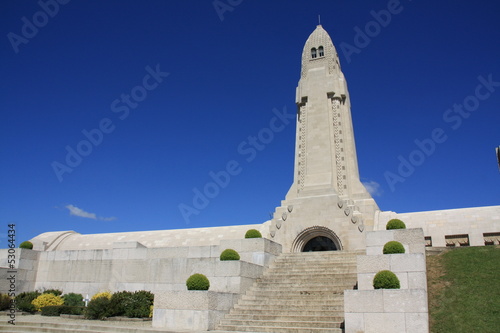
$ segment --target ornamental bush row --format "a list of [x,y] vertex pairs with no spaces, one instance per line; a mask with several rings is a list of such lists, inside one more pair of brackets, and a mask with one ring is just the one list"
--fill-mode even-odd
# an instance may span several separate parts
[[11,298],[8,294],[1,294],[0,292],[0,311],[2,311],[6,310],[10,308]]
[[85,317],[88,319],[102,319],[115,316],[125,316],[131,318],[143,318],[150,317],[155,295],[148,291],[142,290],[133,292],[123,291],[113,293],[107,292],[98,293],[89,302],[85,312]]
[[[31,312],[41,311],[41,314],[47,316],[58,316],[61,314],[84,314],[87,319],[101,319],[113,316],[124,316],[132,318],[139,318],[150,317],[154,299],[154,295],[148,291],[142,291],[130,292],[124,291],[113,293],[107,291],[98,293],[94,295],[86,308],[84,306],[83,296],[81,294],[69,293],[61,296],[62,292],[58,290],[53,289],[47,290],[42,293],[38,291],[20,293],[15,299],[18,310],[26,312]],[[10,298],[5,294],[7,300],[6,304],[10,304]],[[0,306],[3,299],[0,295]]]

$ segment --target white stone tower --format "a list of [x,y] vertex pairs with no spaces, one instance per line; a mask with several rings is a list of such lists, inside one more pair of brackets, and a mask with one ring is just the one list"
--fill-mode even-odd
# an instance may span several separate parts
[[330,37],[320,24],[306,41],[303,51],[301,75],[296,94],[296,103],[298,108],[297,119],[294,181],[281,206],[276,209],[270,230],[270,237],[283,245],[283,250],[294,252],[318,249],[342,249],[355,250],[365,248],[363,231],[372,229],[374,215],[378,208],[375,202],[360,181],[350,108],[350,100],[346,82],[340,67],[338,55]]

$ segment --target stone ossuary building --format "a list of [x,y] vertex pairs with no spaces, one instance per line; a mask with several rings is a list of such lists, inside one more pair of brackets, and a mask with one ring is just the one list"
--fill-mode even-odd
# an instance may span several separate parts
[[[425,332],[427,319],[425,271],[425,245],[434,247],[497,244],[500,237],[500,206],[407,213],[383,212],[360,181],[347,83],[342,72],[337,52],[328,33],[319,24],[306,41],[302,55],[302,66],[296,94],[297,108],[294,179],[289,191],[271,220],[261,224],[207,228],[84,235],[72,231],[46,232],[32,239],[33,250],[19,249],[17,292],[54,288],[65,291],[91,295],[104,290],[151,290],[156,296],[154,326],[189,329],[212,329],[218,326],[226,330],[253,330],[279,332],[295,332],[291,326],[287,328],[278,318],[287,314],[296,316],[293,305],[283,307],[279,304],[280,296],[285,305],[307,296],[314,299],[300,299],[314,310],[313,303],[320,304],[319,312],[330,308],[327,304],[341,302],[325,316],[333,318],[323,327],[305,315],[296,318],[294,326],[325,332],[341,332],[337,324],[344,320],[348,332],[370,332],[380,319],[396,323],[386,332]],[[223,308],[204,308],[183,304],[186,278],[194,273],[204,273],[211,281],[212,301],[222,296],[228,305]],[[376,268],[390,267],[403,282],[398,296],[381,293],[375,295],[370,281],[375,273],[369,266],[375,264]],[[418,306],[414,309],[378,309],[377,304],[384,301],[383,297],[405,297]],[[404,257],[381,257],[381,248],[387,240],[400,240],[408,250]],[[338,290],[328,294],[329,286],[312,275],[322,274],[319,269],[338,273]],[[226,248],[236,249],[242,257],[239,262],[228,263],[219,261],[219,254]],[[406,223],[407,231],[384,231],[387,220],[397,217]],[[247,229],[259,229],[264,239],[242,239]],[[274,319],[267,315],[250,318],[247,312],[237,312],[246,306],[257,314],[262,311],[275,314]],[[272,296],[274,304],[267,310],[258,302]],[[371,300],[370,309],[363,309],[358,301],[366,296]],[[1,250],[0,266],[7,267],[7,250]],[[342,294],[344,289],[352,289],[357,282],[359,290],[345,292],[345,305]],[[273,273],[281,277],[282,287],[272,277]],[[0,292],[5,292],[7,287],[3,278]],[[305,292],[292,297],[295,288]],[[168,300],[181,299],[175,306]],[[7,274],[7,268],[1,268],[2,275]],[[301,275],[301,270],[310,274]]]

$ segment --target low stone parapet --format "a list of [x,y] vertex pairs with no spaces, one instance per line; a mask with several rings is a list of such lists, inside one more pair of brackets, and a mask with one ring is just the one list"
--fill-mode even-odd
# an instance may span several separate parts
[[418,333],[429,332],[428,317],[427,291],[422,289],[410,290],[378,289],[380,290],[346,290],[344,294],[345,328],[345,333],[378,333],[382,332],[387,333]]
[[218,323],[223,317],[233,306],[239,296],[239,294],[208,291],[164,291],[156,294],[154,302],[153,325],[154,328],[164,328],[168,330],[177,330],[204,331],[213,330]]

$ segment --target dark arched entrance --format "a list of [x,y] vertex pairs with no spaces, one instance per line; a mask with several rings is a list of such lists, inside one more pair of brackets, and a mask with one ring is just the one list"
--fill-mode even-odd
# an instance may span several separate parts
[[307,242],[302,251],[304,252],[323,251],[333,251],[337,250],[337,248],[334,242],[330,238],[323,236],[318,236],[314,238],[313,238]]
[[320,226],[315,226],[302,230],[296,237],[292,244],[291,252],[300,252],[323,251],[330,251],[341,250],[343,249],[342,244],[338,236],[330,229],[326,227]]

